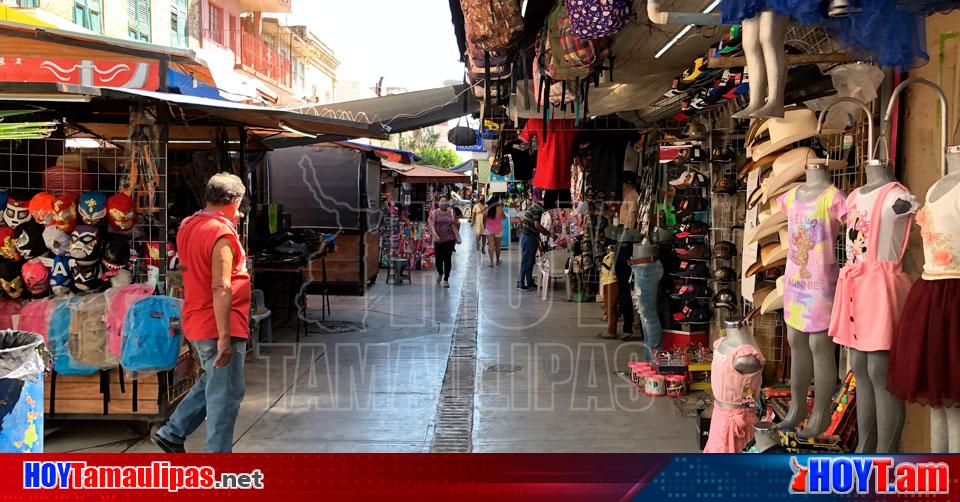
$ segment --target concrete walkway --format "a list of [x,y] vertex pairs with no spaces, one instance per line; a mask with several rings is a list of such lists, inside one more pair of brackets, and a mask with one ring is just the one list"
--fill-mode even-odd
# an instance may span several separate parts
[[[341,333],[323,333],[317,328],[296,347],[292,325],[276,328],[283,320],[275,320],[275,344],[262,344],[261,358],[247,362],[247,391],[235,432],[235,452],[428,452],[438,426],[437,413],[455,325],[474,325],[468,320],[456,321],[463,288],[478,288],[479,306],[476,327],[476,370],[473,391],[472,430],[467,452],[696,452],[698,445],[695,419],[682,416],[669,398],[650,398],[636,392],[633,386],[616,373],[644,350],[641,344],[596,339],[604,329],[599,305],[565,302],[561,286],[543,302],[536,292],[521,292],[515,288],[519,256],[516,244],[503,254],[503,267],[489,268],[475,256],[468,226],[464,225],[465,243],[458,247],[450,289],[441,288],[430,271],[414,272],[412,285],[386,286],[381,279],[364,297],[333,297],[333,319],[350,323],[362,323],[365,328]],[[109,422],[61,422],[48,425],[47,452],[149,452],[157,449],[132,428]],[[186,444],[188,452],[202,450],[203,426]]]

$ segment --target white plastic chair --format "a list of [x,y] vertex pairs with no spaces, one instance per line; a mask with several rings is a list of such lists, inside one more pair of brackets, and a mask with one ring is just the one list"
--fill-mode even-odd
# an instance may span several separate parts
[[273,343],[272,329],[271,312],[265,305],[265,298],[262,290],[253,289],[253,308],[250,316],[252,332],[254,331],[252,339],[255,359],[259,359],[260,339],[261,334],[265,335],[267,343]]
[[540,276],[539,287],[542,291],[541,296],[544,301],[547,297],[547,291],[553,286],[552,279],[565,279],[566,297],[567,301],[570,301],[572,288],[568,266],[571,256],[569,251],[561,249],[556,249],[545,253],[538,262],[540,269]]

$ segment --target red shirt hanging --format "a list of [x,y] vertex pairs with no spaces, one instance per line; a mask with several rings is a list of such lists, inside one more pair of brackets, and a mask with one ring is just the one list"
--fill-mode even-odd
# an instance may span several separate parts
[[544,123],[542,119],[535,118],[528,120],[520,135],[521,140],[529,144],[535,136],[538,147],[536,168],[532,182],[534,186],[551,190],[569,189],[571,185],[571,169],[574,141],[578,132],[573,119],[558,119],[549,121],[548,130],[544,135]]

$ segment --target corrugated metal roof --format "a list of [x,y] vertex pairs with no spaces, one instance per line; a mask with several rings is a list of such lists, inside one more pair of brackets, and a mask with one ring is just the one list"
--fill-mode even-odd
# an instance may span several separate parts
[[403,180],[413,183],[442,183],[446,184],[463,183],[470,183],[470,178],[466,175],[452,172],[438,167],[425,165],[413,164],[404,164],[387,160],[381,160],[382,167],[397,172]]

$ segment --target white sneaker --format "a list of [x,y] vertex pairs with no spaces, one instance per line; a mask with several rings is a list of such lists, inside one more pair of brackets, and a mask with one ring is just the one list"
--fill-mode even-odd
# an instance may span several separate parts
[[444,280],[442,284],[442,285],[444,288],[448,288],[450,287],[449,282],[448,280]]

